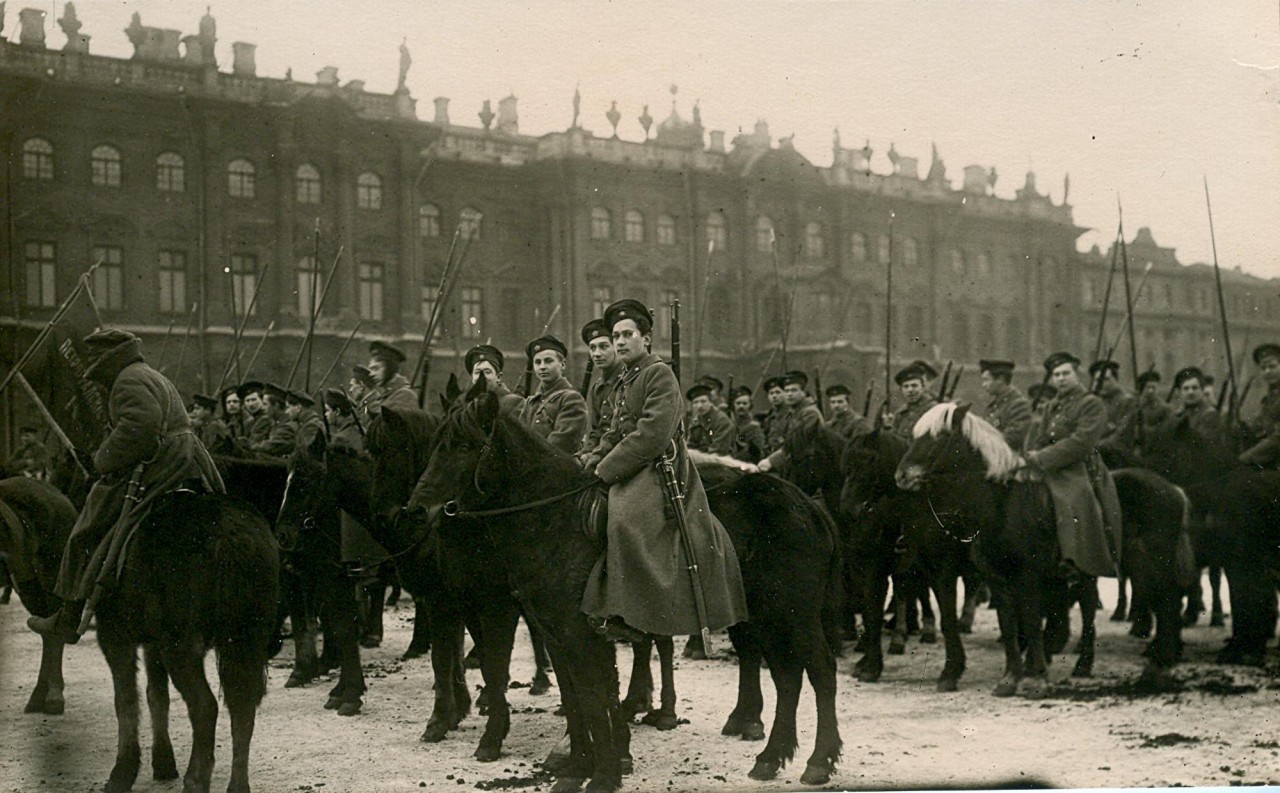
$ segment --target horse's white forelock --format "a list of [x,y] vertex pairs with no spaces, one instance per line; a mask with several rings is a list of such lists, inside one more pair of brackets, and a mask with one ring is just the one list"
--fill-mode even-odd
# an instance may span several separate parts
[[696,465],[701,464],[718,464],[747,473],[758,473],[759,469],[755,464],[738,460],[734,458],[723,455],[709,453],[690,448],[688,452],[690,460]]
[[[982,455],[987,467],[986,475],[989,479],[1003,480],[1012,476],[1025,462],[1008,444],[999,430],[970,411],[965,413],[961,427],[964,438]],[[957,405],[947,401],[930,408],[917,422],[913,429],[913,439],[928,435],[935,438],[942,433],[949,432]]]

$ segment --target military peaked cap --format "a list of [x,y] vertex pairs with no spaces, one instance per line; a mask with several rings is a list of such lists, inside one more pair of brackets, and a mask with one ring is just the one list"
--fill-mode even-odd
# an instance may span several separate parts
[[610,328],[606,326],[603,319],[598,318],[591,320],[585,324],[581,330],[581,337],[584,343],[589,344],[597,338],[602,338],[611,339],[611,332]]
[[287,397],[287,392],[282,387],[270,383],[263,386],[262,391],[264,396],[278,401],[284,403]]
[[1202,387],[1206,382],[1206,376],[1197,366],[1187,366],[1177,372],[1174,377],[1174,388],[1180,388],[1188,379],[1196,379]]
[[935,379],[938,377],[938,373],[935,368],[925,361],[918,358],[909,365],[915,367],[928,379]]
[[502,371],[504,364],[504,357],[501,351],[491,345],[483,344],[471,348],[465,355],[464,362],[467,372],[470,373],[479,361],[488,361],[495,367],[498,372]]
[[842,384],[835,384],[824,390],[827,397],[838,395],[850,396],[852,393],[848,387]]
[[752,391],[746,384],[732,388],[728,395],[730,400],[735,400],[739,397],[745,396],[749,398],[752,397]]
[[923,381],[928,373],[915,364],[917,363],[912,363],[897,372],[894,377],[894,382],[900,386],[911,380],[919,380]]
[[1149,382],[1162,383],[1162,376],[1156,370],[1149,370],[1139,375],[1137,379],[1137,388],[1141,391]]
[[793,370],[782,374],[781,379],[783,385],[798,385],[802,388],[806,387],[808,383],[808,377],[803,371],[797,370]]
[[979,361],[979,371],[994,374],[1012,374],[1015,368],[1014,361],[994,359],[984,359]]
[[1252,358],[1256,364],[1261,365],[1263,359],[1267,357],[1275,357],[1280,358],[1280,345],[1268,342],[1259,345],[1253,349]]
[[1114,377],[1119,377],[1119,372],[1120,368],[1117,362],[1110,360],[1098,360],[1091,364],[1088,370],[1090,375],[1097,377],[1101,371],[1110,371]]
[[691,402],[699,397],[710,397],[712,391],[711,387],[704,383],[698,383],[689,388],[686,392],[686,398]]
[[633,320],[642,334],[650,332],[653,326],[653,315],[645,305],[638,300],[627,298],[613,303],[606,308],[603,319],[610,332],[619,321],[627,319]]
[[192,400],[193,404],[211,411],[216,410],[218,401],[212,397],[198,393],[193,395]]
[[370,357],[395,365],[403,363],[406,359],[406,355],[396,348],[386,343],[376,340],[370,343]]
[[237,387],[237,394],[242,400],[252,393],[258,393],[260,396],[264,394],[264,384],[258,381],[248,381]]
[[352,378],[356,380],[367,388],[371,388],[376,385],[371,372],[368,368],[362,365],[356,365],[352,367]]
[[1063,351],[1050,354],[1044,361],[1043,365],[1046,372],[1051,372],[1055,369],[1064,364],[1070,363],[1074,366],[1079,366],[1081,362],[1079,358],[1069,352]]
[[286,395],[286,404],[294,404],[306,407],[313,407],[315,403],[314,399],[308,394],[300,390],[289,390]]
[[526,356],[531,359],[539,353],[548,350],[553,350],[559,353],[563,357],[567,357],[568,351],[566,345],[557,338],[551,335],[546,335],[533,340],[526,346]]
[[762,385],[762,389],[767,392],[775,388],[783,388],[782,378],[779,376],[773,376],[764,380]]
[[230,386],[224,387],[219,396],[221,402],[225,403],[227,397],[234,394],[238,396],[239,385],[230,385]]
[[699,377],[696,382],[702,384],[709,386],[713,391],[723,391],[724,385],[722,381],[712,375],[707,374]]
[[348,397],[341,389],[335,388],[328,388],[323,391],[322,398],[324,405],[344,413],[350,414],[354,412],[354,406]]

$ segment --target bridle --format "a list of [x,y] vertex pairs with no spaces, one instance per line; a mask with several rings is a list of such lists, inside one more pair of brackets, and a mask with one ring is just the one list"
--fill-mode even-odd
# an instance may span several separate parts
[[[962,536],[949,529],[934,506],[929,492],[928,485],[934,470],[933,466],[925,467],[918,478],[919,492],[923,495],[931,515],[939,529],[949,538],[962,544],[970,544],[975,540],[980,532],[980,528],[968,536]],[[941,514],[956,516],[962,514],[957,512],[945,512]]]

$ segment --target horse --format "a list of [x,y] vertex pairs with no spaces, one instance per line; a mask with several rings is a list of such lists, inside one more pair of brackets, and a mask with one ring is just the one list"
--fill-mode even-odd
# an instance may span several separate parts
[[287,482],[275,526],[291,591],[288,601],[297,656],[287,687],[302,685],[314,678],[319,669],[314,650],[314,615],[324,623],[326,648],[331,642],[338,652],[339,680],[330,691],[324,707],[343,716],[354,716],[360,711],[366,686],[360,661],[361,617],[354,582],[342,562],[339,499],[347,495],[330,474],[326,456],[327,441],[323,433],[317,433],[309,443],[300,443],[289,459]]
[[192,749],[184,780],[184,791],[208,791],[213,766],[218,705],[205,676],[204,657],[211,648],[216,652],[218,677],[230,717],[233,748],[229,793],[249,792],[248,762],[256,711],[266,691],[266,669],[276,609],[279,556],[268,524],[250,505],[227,495],[178,491],[160,496],[130,541],[117,585],[103,598],[97,609],[97,641],[111,670],[118,727],[117,756],[104,790],[119,793],[131,789],[142,761],[138,737],[137,647],[142,646],[153,737],[151,763],[155,779],[175,779],[178,775],[168,727],[169,679],[186,702],[192,729]]
[[[498,415],[496,397],[479,385],[468,394],[469,404],[445,419],[424,478],[429,498],[460,517],[485,519],[481,526],[499,552],[530,616],[544,627],[562,690],[572,746],[570,764],[560,773],[573,781],[585,768],[595,784],[613,785],[612,768],[619,743],[630,736],[619,711],[612,647],[594,649],[603,639],[592,630],[580,608],[587,576],[604,548],[595,526],[583,527],[594,479],[582,471],[573,457],[556,451],[512,417]],[[726,495],[734,493],[741,513],[721,516],[726,527],[752,525],[763,531],[755,542],[734,538],[739,557],[756,563],[742,565],[748,605],[778,602],[772,615],[763,606],[754,626],[732,626],[730,636],[741,660],[739,705],[722,731],[732,734],[735,726],[759,717],[759,657],[768,661],[779,695],[774,731],[752,770],[753,779],[771,779],[795,751],[794,710],[806,670],[819,698],[819,736],[803,780],[808,784],[824,784],[830,777],[841,747],[835,713],[835,663],[831,651],[839,589],[839,560],[832,525],[797,489],[775,478],[762,475],[724,484]],[[765,527],[764,515],[778,515],[791,506],[825,537],[827,556],[817,570],[793,562],[798,558],[811,561],[812,537],[795,530],[795,521]],[[796,576],[821,576],[822,599],[811,596],[816,589],[797,583]],[[793,607],[801,613],[784,625],[771,623]],[[789,574],[757,577],[753,571],[782,568]],[[708,489],[720,489],[720,483],[709,479]]]
[[[947,659],[936,684],[939,691],[955,691],[967,663],[957,615],[957,579],[971,567],[967,554],[974,527],[960,522],[949,528],[937,520],[920,494],[899,490],[894,479],[897,465],[907,451],[908,443],[897,435],[878,426],[870,432],[855,437],[844,452],[843,468],[848,472],[840,491],[838,512],[849,521],[849,548],[856,561],[855,573],[861,585],[864,603],[865,654],[855,667],[855,675],[863,682],[879,681],[884,664],[880,642],[889,577],[914,568],[924,575],[938,600]],[[906,628],[899,614],[896,632]]]
[[[955,517],[979,529],[973,541],[973,554],[1000,594],[999,619],[1006,656],[1006,669],[994,692],[999,696],[1043,697],[1047,691],[1044,617],[1070,603],[1065,572],[1058,560],[1057,531],[1049,492],[1042,482],[1023,481],[1014,475],[1023,467],[1022,458],[1007,445],[999,431],[969,411],[968,406],[945,403],[930,409],[915,427],[913,443],[900,462],[894,476],[902,489],[921,491],[932,508],[942,504],[942,516]],[[1153,606],[1157,616],[1157,632],[1140,683],[1161,688],[1171,683],[1170,670],[1179,657],[1181,624],[1177,596],[1177,547],[1185,528],[1187,501],[1175,487],[1149,473],[1130,469],[1114,472],[1126,528],[1120,565],[1133,580],[1136,597]],[[1097,607],[1096,598],[1088,591],[1080,600],[1085,622],[1080,656],[1072,675],[1085,676],[1092,674],[1094,633],[1091,622]]]
[[[53,593],[61,557],[77,513],[70,501],[47,482],[22,476],[0,480],[0,556],[5,562],[21,602],[32,615],[43,617],[51,615],[59,608],[59,602]],[[63,714],[65,706],[62,666],[64,644],[50,637],[42,637],[41,661],[36,683],[24,708],[24,713]]]

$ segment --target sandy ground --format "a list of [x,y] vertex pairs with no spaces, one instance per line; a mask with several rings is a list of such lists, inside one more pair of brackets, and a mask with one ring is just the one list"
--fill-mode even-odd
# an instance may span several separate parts
[[[889,656],[881,683],[862,685],[851,678],[852,651],[840,660],[839,714],[845,756],[829,788],[987,787],[1006,782],[1076,787],[1280,784],[1280,680],[1260,670],[1215,666],[1211,659],[1228,633],[1202,624],[1185,632],[1187,661],[1176,671],[1184,692],[1137,697],[1125,687],[1139,672],[1141,644],[1103,614],[1095,678],[1064,681],[1074,659],[1060,655],[1052,665],[1053,694],[1043,702],[995,698],[989,693],[1002,668],[994,612],[983,608],[974,634],[966,638],[968,670],[957,693],[937,694],[933,685],[942,664],[942,647],[910,641],[907,656]],[[443,743],[428,745],[417,740],[430,710],[432,675],[428,659],[399,660],[411,636],[408,600],[389,614],[387,640],[363,656],[369,687],[362,714],[346,719],[321,708],[330,682],[286,691],[290,648],[270,666],[270,690],[259,713],[250,769],[256,791],[385,791],[481,789],[550,789],[537,765],[562,732],[556,691],[534,698],[525,686],[533,671],[531,649],[522,626],[512,667],[512,729],[500,761],[485,764],[471,758],[483,724],[474,714]],[[67,708],[61,717],[21,714],[35,677],[40,643],[24,627],[26,613],[15,603],[0,608],[0,792],[100,790],[114,759],[115,733],[109,672],[91,634],[66,652]],[[719,730],[736,697],[736,670],[732,661],[677,661],[680,717],[689,721],[670,733],[634,726],[635,773],[624,780],[628,790],[795,790],[814,737],[814,707],[808,687],[800,711],[801,749],[797,759],[773,783],[756,783],[746,775],[761,744],[720,737]],[[214,790],[226,789],[230,761],[229,721],[224,710],[219,720]],[[188,722],[175,692],[172,732],[181,770],[190,747]],[[145,759],[138,791],[177,791],[181,782],[152,782]],[[1115,603],[1115,581],[1103,581],[1103,602]],[[624,681],[631,661],[629,649],[619,648]],[[766,684],[766,725],[771,721],[772,687]],[[149,738],[144,705],[143,756],[148,757]],[[481,675],[472,670],[468,680],[478,688]]]

